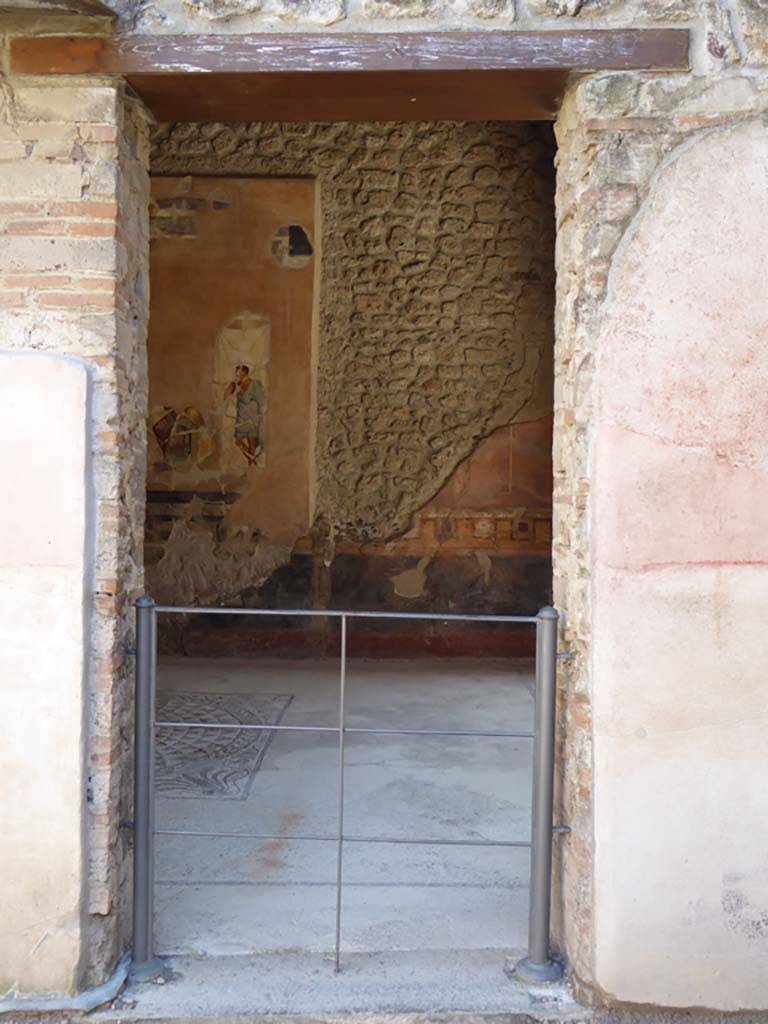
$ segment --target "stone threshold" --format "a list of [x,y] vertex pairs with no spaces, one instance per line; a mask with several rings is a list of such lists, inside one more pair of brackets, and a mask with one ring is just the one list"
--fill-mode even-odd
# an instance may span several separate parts
[[502,950],[417,950],[380,953],[344,953],[341,974],[335,975],[330,954],[285,952],[246,956],[168,956],[164,976],[153,981],[131,982],[111,1005],[89,1015],[89,1020],[103,1024],[142,1024],[149,1021],[233,1024],[279,1021],[284,1024],[367,1024],[373,1020],[401,1024],[530,1024],[554,1020],[578,1024],[592,1019],[592,1012],[578,1005],[566,983],[529,987],[510,979],[504,972],[505,956]]

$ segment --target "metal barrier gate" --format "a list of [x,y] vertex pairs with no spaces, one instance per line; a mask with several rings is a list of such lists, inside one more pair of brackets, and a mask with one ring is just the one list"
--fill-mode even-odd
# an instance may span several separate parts
[[[340,969],[344,843],[386,843],[431,846],[531,847],[528,953],[513,968],[518,979],[531,983],[554,980],[562,976],[562,965],[549,955],[549,938],[552,846],[553,832],[567,832],[567,828],[553,826],[554,750],[558,611],[544,606],[535,617],[381,612],[184,607],[156,605],[152,598],[142,595],[136,602],[135,777],[134,783],[133,976],[146,977],[158,972],[160,961],[154,956],[153,935],[154,869],[154,836],[159,835],[238,838],[254,840],[286,839],[337,843],[335,948],[334,961],[336,974]],[[345,723],[345,699],[348,620],[358,618],[536,625],[536,640],[534,732],[520,732],[349,727]],[[178,722],[155,721],[157,642],[157,615],[162,613],[316,617],[340,619],[340,646],[339,727],[305,725]],[[345,735],[353,733],[529,739],[533,741],[532,831],[530,840],[421,839],[351,835],[344,831]],[[331,732],[338,733],[338,827],[335,835],[280,835],[256,833],[223,833],[155,828],[154,769],[155,729],[183,728]]]

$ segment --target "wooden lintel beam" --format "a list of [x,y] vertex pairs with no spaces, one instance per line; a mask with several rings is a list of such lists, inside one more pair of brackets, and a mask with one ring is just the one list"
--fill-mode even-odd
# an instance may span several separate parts
[[45,74],[114,74],[125,75],[252,74],[265,73],[561,70],[570,71],[620,70],[686,70],[689,66],[689,34],[687,29],[635,29],[631,30],[385,34],[358,34],[222,35],[79,37],[70,36],[18,37],[11,41],[11,70],[16,73]]
[[436,72],[381,72],[250,74],[147,75],[127,76],[127,80],[159,121],[290,121],[294,122],[391,121],[551,120],[556,117],[569,73],[561,70],[515,71]]

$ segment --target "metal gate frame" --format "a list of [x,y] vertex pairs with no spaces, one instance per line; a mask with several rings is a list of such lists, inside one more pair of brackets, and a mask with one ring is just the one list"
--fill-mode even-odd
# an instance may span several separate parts
[[[154,836],[159,835],[238,838],[254,840],[286,839],[337,843],[335,948],[334,972],[341,970],[341,921],[343,878],[344,843],[384,843],[431,846],[531,847],[528,954],[513,967],[514,976],[529,984],[560,979],[563,965],[549,955],[552,844],[553,832],[568,832],[566,827],[553,828],[554,751],[558,612],[552,607],[543,607],[535,617],[323,610],[302,610],[187,607],[158,605],[146,594],[136,600],[135,744],[133,906],[133,976],[139,978],[152,977],[162,969],[162,962],[154,955],[153,934],[154,898]],[[348,619],[380,619],[536,625],[534,732],[518,732],[350,727],[345,724],[345,702]],[[339,726],[236,724],[156,721],[155,716],[157,649],[157,617],[159,613],[318,617],[340,619]],[[349,835],[344,830],[345,736],[352,733],[533,739],[532,839],[528,840],[406,839],[397,837]],[[155,729],[180,728],[330,732],[338,734],[338,827],[336,835],[299,834],[291,836],[256,833],[227,833],[155,828],[154,774]]]

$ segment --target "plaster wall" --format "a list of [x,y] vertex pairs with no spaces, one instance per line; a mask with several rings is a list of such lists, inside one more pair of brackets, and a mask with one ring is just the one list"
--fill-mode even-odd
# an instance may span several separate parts
[[735,69],[719,77],[603,74],[573,84],[558,120],[558,286],[555,417],[554,573],[556,605],[564,612],[562,640],[574,658],[560,667],[560,805],[572,833],[557,847],[556,930],[584,999],[730,1008],[767,1006],[762,928],[768,898],[759,858],[763,812],[753,774],[760,758],[758,680],[746,661],[759,623],[748,626],[743,607],[761,571],[762,534],[753,497],[760,493],[764,318],[758,297],[764,217],[760,182],[764,173],[763,117],[768,104],[765,76]]
[[0,95],[0,223],[3,235],[0,304],[3,357],[3,551],[3,670],[0,674],[7,730],[3,748],[6,764],[2,848],[5,866],[0,883],[3,929],[0,963],[3,987],[12,992],[69,992],[104,979],[124,949],[129,924],[125,904],[131,857],[120,821],[130,816],[130,695],[131,599],[141,586],[144,495],[146,267],[147,221],[146,118],[115,81],[81,80],[63,83],[5,80]]
[[[89,464],[91,451],[90,380],[85,363],[48,354],[0,352],[0,435],[16,440],[0,449],[0,495],[4,515],[0,541],[0,614],[4,637],[0,650],[0,713],[6,725],[0,755],[0,774],[3,780],[2,842],[0,848],[3,911],[0,920],[0,995],[20,989],[73,991],[80,985],[82,956],[87,945],[85,905],[86,871],[86,721],[89,631],[92,598],[93,502]],[[30,502],[28,497],[42,478],[56,492],[57,502]]]
[[763,516],[768,476],[768,411],[766,407],[768,316],[764,300],[765,267],[768,263],[768,130],[760,120],[706,134],[683,147],[662,170],[614,261],[598,344],[597,427],[593,458],[593,627],[591,658],[594,681],[595,969],[597,983],[618,1000],[727,1008],[765,1007],[768,1002],[768,864],[768,790],[760,782],[768,756],[765,683],[762,667],[764,596],[768,582]]
[[[237,600],[244,589],[256,586],[275,566],[286,560],[296,539],[307,534],[311,524],[310,460],[314,431],[312,382],[314,285],[316,271],[315,184],[309,179],[153,178],[151,264],[152,296],[149,337],[150,405],[147,483],[150,499],[147,521],[147,586],[157,601],[184,604]],[[240,423],[236,366],[248,366],[247,388],[257,394],[253,454],[239,435]],[[286,232],[292,225],[304,232],[299,248],[309,249],[308,255],[289,255]]]

